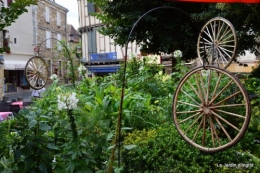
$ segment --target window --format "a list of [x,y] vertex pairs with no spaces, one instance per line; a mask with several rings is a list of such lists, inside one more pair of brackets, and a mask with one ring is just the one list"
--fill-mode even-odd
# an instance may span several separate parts
[[94,30],[90,31],[88,33],[88,52],[91,53],[96,53],[97,51],[97,49],[96,44],[97,46],[96,37],[96,31]]
[[87,5],[88,15],[91,13],[95,12],[95,7],[93,3],[87,2]]
[[57,11],[57,26],[61,26],[61,13]]
[[60,50],[62,49],[62,47],[60,43],[62,36],[61,38],[61,34],[58,33],[57,36],[57,40],[60,40],[58,41],[57,42],[57,46],[58,44],[57,49]]
[[50,40],[51,36],[51,32],[46,30],[46,47],[47,49],[51,49],[51,38]]
[[17,44],[17,38],[14,38],[13,43],[16,44]]
[[2,34],[3,32],[3,47],[9,47],[9,40],[10,36],[9,31],[5,30],[3,30]]
[[46,22],[49,23],[50,21],[50,12],[49,7],[46,6],[45,9],[45,14]]

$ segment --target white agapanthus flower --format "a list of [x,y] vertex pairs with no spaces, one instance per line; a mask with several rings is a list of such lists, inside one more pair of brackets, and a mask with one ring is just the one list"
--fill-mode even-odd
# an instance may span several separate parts
[[79,99],[76,98],[76,94],[77,93],[73,92],[70,94],[64,95],[60,95],[56,96],[58,97],[58,110],[64,110],[62,109],[70,110],[76,108],[77,108],[77,104],[79,100]]
[[53,81],[58,79],[58,76],[56,74],[52,74],[50,77],[51,81],[52,79]]
[[180,50],[176,50],[175,52],[174,50],[174,57],[177,58],[181,58],[182,56],[182,52]]

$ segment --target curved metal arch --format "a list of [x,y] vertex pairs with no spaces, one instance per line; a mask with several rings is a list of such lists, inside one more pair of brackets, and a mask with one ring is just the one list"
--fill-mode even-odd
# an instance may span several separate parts
[[[68,56],[69,61],[72,63],[72,60],[69,49],[68,48],[64,43],[59,40],[55,38],[48,38],[44,40],[39,44],[37,53],[35,53],[39,55],[40,49],[43,43],[47,41],[48,40],[55,40],[59,42],[60,45],[61,43],[61,46],[65,49],[66,53]],[[72,77],[72,82],[74,88],[75,86],[75,78],[74,69],[73,65],[71,65]]]
[[[150,10],[145,13],[140,17],[139,18],[134,24],[129,34],[125,47],[125,57],[123,73],[122,86],[121,97],[120,99],[119,112],[117,125],[118,125],[116,133],[118,133],[114,136],[116,136],[116,144],[118,144],[118,167],[120,167],[120,156],[121,138],[120,140],[121,132],[121,127],[122,113],[122,109],[124,97],[124,92],[126,79],[126,75],[127,57],[127,53],[128,45],[130,38],[131,35],[134,29],[141,19],[148,14],[156,10],[165,9],[171,9],[176,10],[184,14],[192,21],[189,14],[182,10],[178,8],[174,7],[166,6],[162,6],[164,7],[157,7]],[[198,28],[199,33],[200,31],[200,30],[197,24],[196,25]],[[116,148],[115,146],[114,150]]]

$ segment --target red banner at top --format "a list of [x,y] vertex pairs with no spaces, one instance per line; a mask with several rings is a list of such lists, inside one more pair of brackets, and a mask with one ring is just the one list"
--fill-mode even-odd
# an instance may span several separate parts
[[208,3],[260,3],[260,0],[165,0],[167,1],[186,2],[196,2],[205,3],[203,2]]

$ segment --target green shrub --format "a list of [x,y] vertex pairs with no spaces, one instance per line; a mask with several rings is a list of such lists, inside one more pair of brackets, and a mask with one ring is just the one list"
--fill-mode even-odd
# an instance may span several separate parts
[[[130,150],[124,149],[122,154],[124,165],[124,172],[132,173],[143,172],[157,172],[155,173],[183,172],[187,173],[191,172],[221,172],[225,171],[232,172],[256,172],[260,169],[259,162],[260,160],[252,156],[241,151],[241,147],[239,144],[232,148],[222,152],[214,154],[208,154],[201,152],[194,147],[188,144],[181,138],[173,124],[166,123],[155,129],[144,130],[138,131],[134,131],[126,136],[124,141],[124,145],[138,145],[135,148]],[[232,166],[241,164],[241,168],[233,167]],[[246,168],[243,164],[248,164]]]

